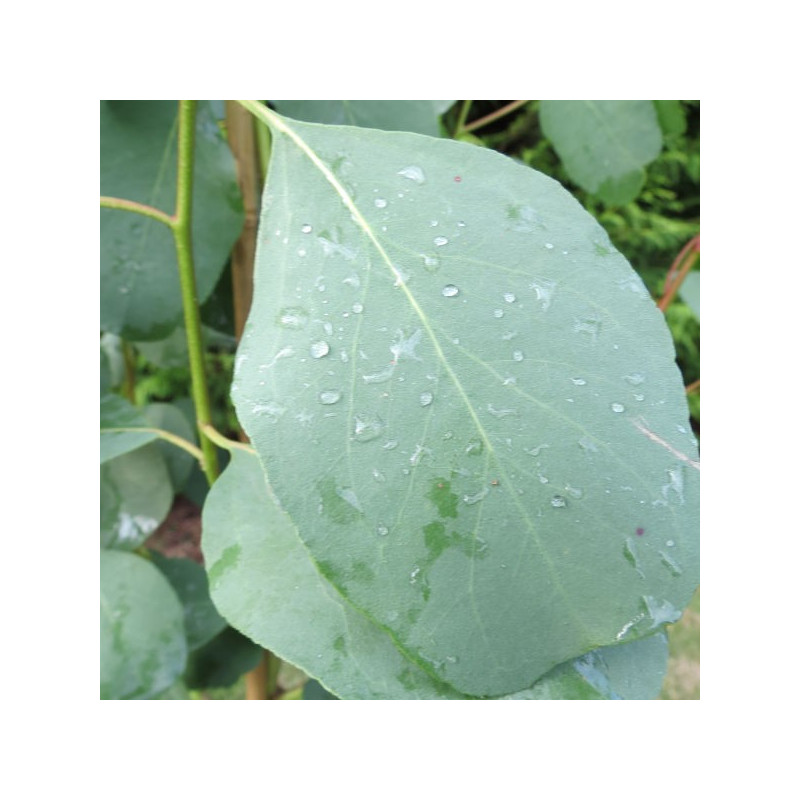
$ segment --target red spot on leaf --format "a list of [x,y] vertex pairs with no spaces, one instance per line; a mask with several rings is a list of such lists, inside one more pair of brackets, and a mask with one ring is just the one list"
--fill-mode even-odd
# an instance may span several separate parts
[[638,536],[642,536],[644,533],[644,528],[640,527],[639,526],[636,530],[636,535]]
[[462,179],[461,176],[455,176],[454,179],[455,182],[460,183]]

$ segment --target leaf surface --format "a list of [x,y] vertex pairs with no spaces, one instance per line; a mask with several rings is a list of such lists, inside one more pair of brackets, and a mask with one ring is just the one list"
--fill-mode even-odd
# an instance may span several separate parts
[[[183,315],[173,234],[165,224],[129,211],[101,207],[101,328],[134,340],[160,339],[173,330]],[[144,203],[171,214],[175,204],[177,165],[177,103],[173,101],[102,101],[101,108],[101,194]],[[201,102],[197,113],[192,232],[198,297],[202,303],[213,289],[244,223],[244,216],[233,157],[206,102]]]
[[158,435],[152,431],[146,430],[138,431],[130,429],[152,427],[144,415],[126,399],[113,393],[101,395],[100,402],[100,464],[157,440]]
[[302,121],[340,125],[349,125],[395,131],[405,131],[435,136],[439,136],[439,116],[451,106],[453,101],[411,100],[305,100],[295,101],[283,100],[272,102],[281,114]]
[[698,582],[697,453],[669,331],[640,280],[594,220],[557,183],[496,153],[465,144],[409,134],[295,123],[271,115],[273,150],[259,233],[254,303],[238,355],[232,397],[282,506],[287,511],[321,573],[365,617],[387,631],[404,656],[434,678],[469,696],[499,696],[526,689],[553,667],[599,647],[644,637],[678,616]]
[[102,699],[144,699],[170,687],[183,670],[186,662],[186,642],[183,625],[183,608],[166,578],[148,561],[133,554],[115,551],[100,551],[100,662],[101,682],[100,691]]
[[610,204],[622,205],[635,199],[644,184],[645,177],[644,166],[657,157],[662,147],[662,135],[653,101],[542,101],[540,111],[542,129],[553,145],[571,178],[580,186]]

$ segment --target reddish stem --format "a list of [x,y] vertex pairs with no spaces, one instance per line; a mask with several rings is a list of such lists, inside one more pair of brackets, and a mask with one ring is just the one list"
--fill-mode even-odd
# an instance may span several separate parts
[[673,262],[665,279],[664,293],[658,304],[659,309],[665,312],[692,267],[699,256],[700,248],[700,238],[699,233],[686,243]]

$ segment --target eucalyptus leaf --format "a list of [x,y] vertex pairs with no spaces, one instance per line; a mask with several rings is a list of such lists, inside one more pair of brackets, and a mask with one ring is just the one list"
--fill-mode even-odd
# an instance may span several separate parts
[[692,271],[687,274],[684,279],[679,290],[680,297],[691,309],[699,321],[700,317],[700,271]]
[[[196,444],[196,435],[194,429],[185,415],[177,405],[169,403],[150,403],[143,409],[145,416],[152,427],[169,432],[191,443]],[[159,440],[157,444],[166,463],[174,493],[179,493],[183,488],[188,480],[193,468],[197,461],[192,454],[172,443],[165,440]]]
[[166,578],[148,561],[134,554],[112,551],[100,551],[100,693],[102,699],[143,699],[151,697],[170,687],[183,671],[186,661],[186,641],[183,626],[183,611],[180,603]]
[[340,125],[351,125],[393,131],[407,131],[435,136],[439,135],[439,116],[447,110],[454,101],[408,100],[281,100],[272,102],[280,113],[294,119],[310,122]]
[[[174,239],[171,230],[163,223],[130,211],[101,208],[101,328],[134,340],[160,339],[173,330],[183,316]],[[102,101],[100,108],[101,152],[101,194],[147,204],[170,214],[174,212],[177,169],[177,101]],[[244,218],[234,159],[207,102],[199,102],[197,110],[192,232],[198,300],[202,303],[210,294],[241,231]]]
[[158,435],[150,430],[135,431],[131,429],[152,427],[140,410],[123,397],[113,394],[106,394],[100,398],[100,464],[139,448],[157,439]]
[[540,119],[543,132],[550,140],[573,181],[608,204],[622,205],[635,199],[644,184],[645,178],[644,167],[659,155],[662,145],[662,135],[653,101],[559,101],[547,100],[540,103]]
[[[475,699],[452,690],[397,649],[384,629],[367,621],[319,575],[286,515],[277,507],[266,486],[260,467],[254,455],[236,450],[230,465],[211,489],[203,514],[203,548],[207,558],[212,598],[229,621],[249,637],[311,674],[344,699]],[[638,699],[658,693],[666,666],[666,648],[659,636],[589,653],[574,662],[560,665],[523,692],[503,699]]]
[[233,628],[226,626],[218,635],[197,649],[190,653],[184,679],[189,689],[201,689],[230,687],[246,673],[256,668],[264,655],[263,649]]
[[169,581],[183,606],[184,620],[188,649],[194,650],[208,642],[227,627],[227,623],[219,614],[210,598],[206,573],[202,565],[185,558],[168,558],[157,552],[152,552],[151,557],[153,562]]
[[418,135],[290,122],[261,111],[273,127],[272,158],[262,207],[254,302],[239,351],[232,392],[238,415],[268,473],[270,483],[322,574],[354,607],[387,631],[409,659],[465,695],[496,696],[522,690],[558,664],[602,646],[644,637],[677,618],[698,582],[698,463],[683,387],[668,329],[645,287],[599,226],[556,182],[489,150]]
[[173,492],[167,468],[157,444],[154,442],[102,463],[100,473],[101,500],[100,505],[101,547],[128,550],[136,549],[153,533],[169,512],[173,499]]

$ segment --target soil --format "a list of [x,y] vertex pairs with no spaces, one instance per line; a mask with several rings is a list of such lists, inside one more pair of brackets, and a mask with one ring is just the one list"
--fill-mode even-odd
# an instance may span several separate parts
[[168,557],[188,558],[202,565],[204,561],[200,547],[201,533],[201,511],[199,507],[186,497],[178,495],[168,516],[145,543],[146,547],[156,551]]

